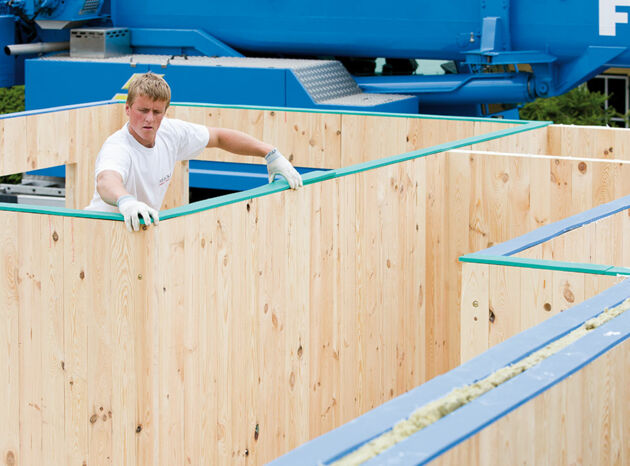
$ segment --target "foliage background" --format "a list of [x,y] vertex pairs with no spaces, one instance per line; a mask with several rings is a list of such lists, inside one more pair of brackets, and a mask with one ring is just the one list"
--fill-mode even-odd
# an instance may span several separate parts
[[546,98],[540,98],[522,107],[519,112],[522,119],[529,120],[541,120],[552,121],[558,124],[589,125],[605,126],[611,123],[611,117],[628,117],[618,113],[613,107],[605,108],[605,103],[608,97],[600,92],[592,92],[583,84],[561,96]]
[[[19,112],[25,110],[25,102],[24,85],[7,88],[0,88],[0,114]],[[0,183],[8,183],[17,184],[21,182],[22,178],[22,174],[16,174],[0,177]]]

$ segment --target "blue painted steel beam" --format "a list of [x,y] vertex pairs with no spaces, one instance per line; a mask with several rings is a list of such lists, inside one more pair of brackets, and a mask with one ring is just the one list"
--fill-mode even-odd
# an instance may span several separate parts
[[143,73],[149,71],[149,65],[138,64],[132,67],[129,63],[91,62],[86,66],[80,62],[57,61],[52,59],[43,60],[39,59],[29,59],[25,61],[26,69],[25,104],[27,110],[32,110],[106,100],[111,100],[134,73]]
[[[189,166],[189,187],[199,188],[212,189],[235,191],[242,191],[255,188],[269,183],[268,178],[266,165],[260,164],[254,164],[223,162],[205,161],[191,160]],[[297,171],[302,174],[320,169],[301,167],[296,167]]]
[[194,48],[200,53],[207,56],[244,56],[231,47],[207,33],[203,31],[194,29],[169,29],[147,28],[131,28],[131,47],[169,47]]
[[16,58],[13,56],[7,56],[2,50],[7,45],[15,43],[15,26],[16,18],[8,15],[0,16],[0,87],[7,87],[12,86],[17,83],[15,70],[16,66]]
[[516,73],[458,74],[430,76],[419,75],[409,76],[389,76],[359,77],[355,78],[358,84],[365,92],[399,94],[413,94],[418,95],[421,105],[425,104],[460,105],[484,103],[518,103],[531,101],[534,97],[532,90],[531,73]]
[[[262,164],[253,164],[192,160],[189,163],[189,187],[194,188],[212,189],[230,191],[244,191],[268,184],[268,177],[266,165]],[[65,177],[65,165],[31,171],[27,174],[57,177]],[[312,171],[321,170],[307,167],[295,167],[301,175]]]

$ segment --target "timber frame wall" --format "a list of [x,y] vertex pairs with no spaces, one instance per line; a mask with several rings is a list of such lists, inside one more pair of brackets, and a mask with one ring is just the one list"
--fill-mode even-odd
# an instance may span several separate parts
[[[552,343],[608,308],[630,298],[630,239],[624,234],[630,227],[630,196],[626,196],[461,258],[463,269],[461,320],[462,365],[369,412],[355,420],[302,446],[273,462],[273,466],[333,464],[336,460],[380,435],[421,406],[447,396],[452,390],[470,385]],[[500,465],[505,463],[532,464],[628,464],[630,457],[630,412],[628,378],[630,367],[630,312],[626,312],[542,362],[416,433],[367,462],[366,466],[384,464],[414,465],[427,463],[442,464]]]
[[[221,464],[265,462],[460,364],[460,257],[629,193],[627,164],[607,159],[630,153],[630,136],[624,130],[548,126],[542,123],[311,112],[173,104],[169,116],[242,130],[275,144],[297,165],[328,169],[304,175],[306,187],[294,193],[282,182],[186,206],[187,176],[185,163],[172,183],[160,226],[128,235],[118,214],[97,214],[72,209],[86,205],[94,191],[93,162],[103,140],[124,123],[124,104],[107,103],[0,118],[0,175],[66,164],[68,209],[0,205],[0,377],[0,419],[0,458],[20,464],[52,464]],[[599,158],[598,163],[556,158],[552,155]],[[202,158],[236,161],[208,149]],[[545,154],[553,157],[509,156],[505,153]],[[493,154],[461,153],[473,146]]]
[[483,250],[462,256],[463,268],[461,312],[461,361],[466,361],[510,337],[543,321],[548,318],[602,292],[630,275],[630,238],[627,233],[630,229],[630,196],[626,196],[535,230],[529,233]]
[[[408,437],[362,465],[369,466],[388,464],[411,466],[427,464],[441,465],[568,464],[627,465],[630,457],[630,414],[628,374],[630,370],[630,311],[620,315],[537,364]],[[401,420],[409,417],[415,410],[447,395],[456,389],[470,385],[554,342],[608,308],[612,308],[630,297],[630,278],[598,295],[500,343],[460,366],[390,401],[347,424],[304,445],[272,462],[269,466],[310,465],[328,465],[390,429]]]

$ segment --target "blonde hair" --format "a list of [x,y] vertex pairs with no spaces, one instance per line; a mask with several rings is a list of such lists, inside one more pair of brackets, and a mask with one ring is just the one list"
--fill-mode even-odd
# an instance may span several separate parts
[[151,72],[148,72],[134,77],[129,85],[129,87],[126,104],[130,106],[132,105],[137,96],[142,95],[150,98],[155,101],[165,101],[167,108],[170,103],[171,95],[170,85],[161,77]]

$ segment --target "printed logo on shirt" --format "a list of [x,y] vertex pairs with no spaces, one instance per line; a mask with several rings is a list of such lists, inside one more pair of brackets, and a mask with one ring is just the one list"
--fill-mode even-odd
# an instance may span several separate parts
[[159,185],[161,186],[166,183],[170,180],[171,176],[172,175],[168,174],[159,179]]

